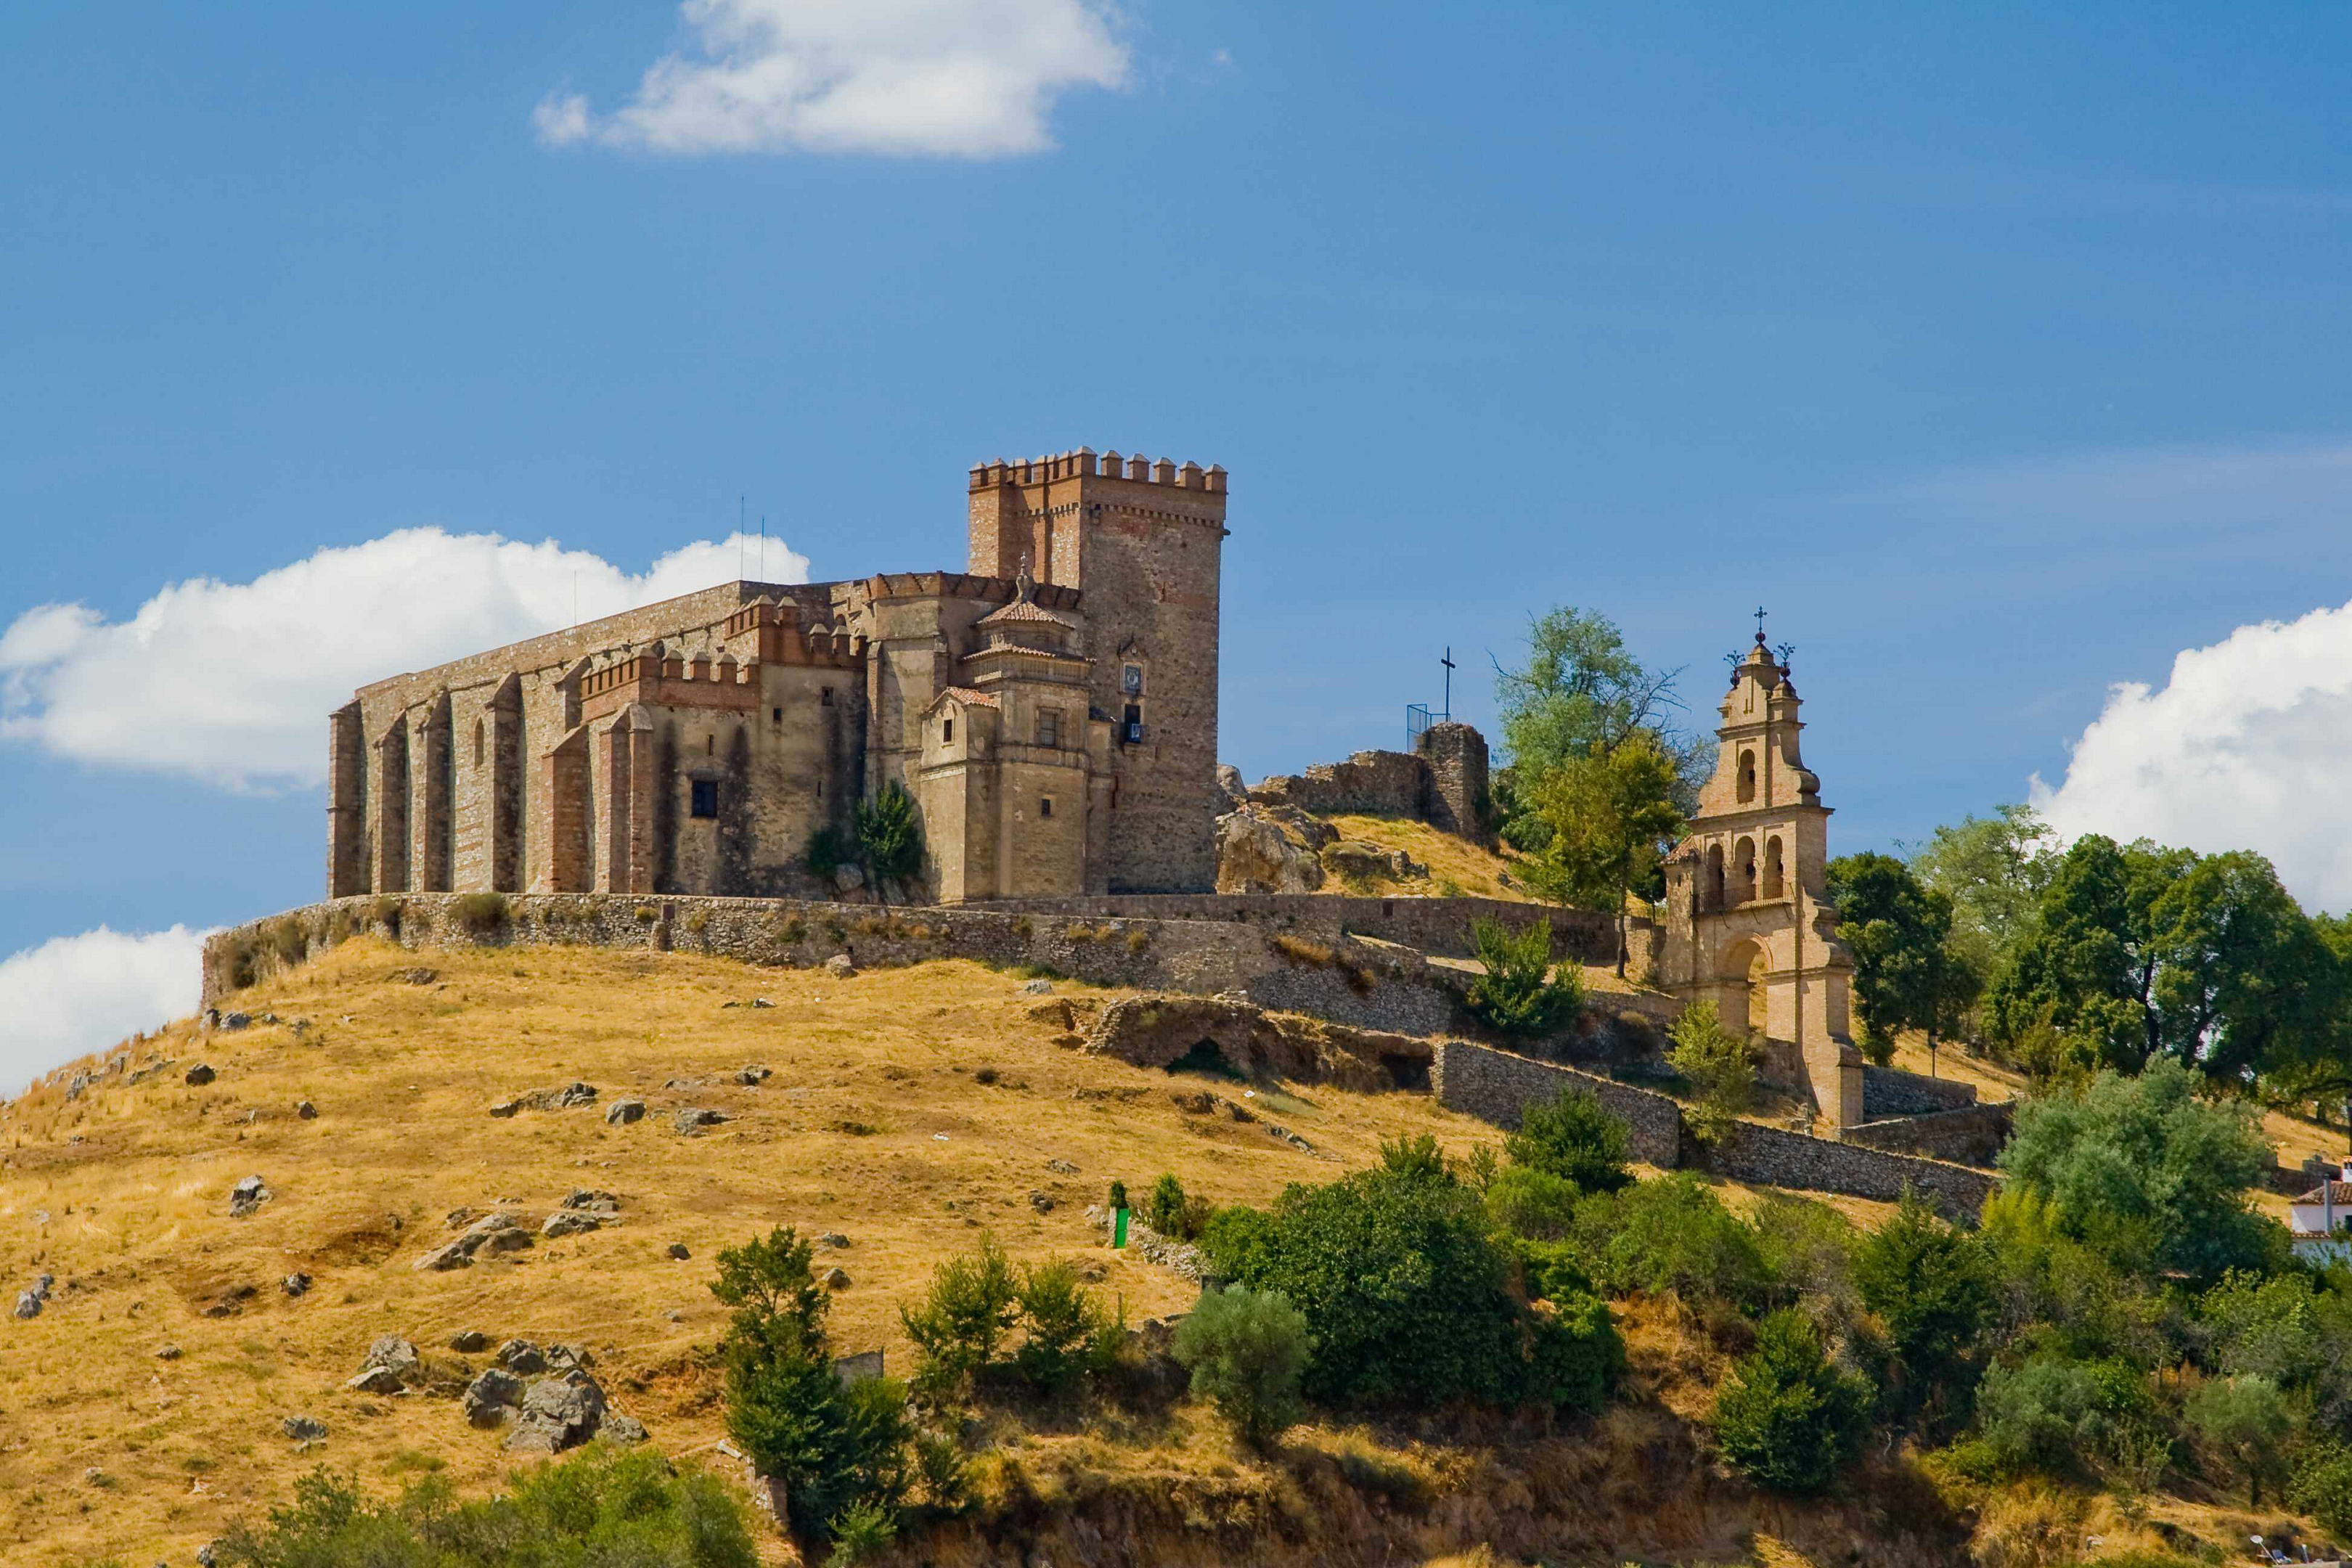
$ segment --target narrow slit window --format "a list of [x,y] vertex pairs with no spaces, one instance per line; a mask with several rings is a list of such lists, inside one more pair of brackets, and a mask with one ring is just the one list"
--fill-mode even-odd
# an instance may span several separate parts
[[950,717],[943,718],[941,729],[941,740],[943,743],[952,743],[954,737],[954,720]]
[[821,689],[821,706],[827,707],[834,707],[834,689],[828,687]]
[[780,725],[782,719],[782,709],[779,706],[772,708],[772,723]]
[[1050,818],[1053,815],[1053,801],[1051,797],[1040,797],[1040,818]]

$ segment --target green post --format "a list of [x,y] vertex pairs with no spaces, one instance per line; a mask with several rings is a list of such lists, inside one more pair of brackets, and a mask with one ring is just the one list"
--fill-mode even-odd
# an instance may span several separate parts
[[1122,1207],[1113,1211],[1114,1226],[1113,1249],[1123,1249],[1128,1238],[1129,1210]]

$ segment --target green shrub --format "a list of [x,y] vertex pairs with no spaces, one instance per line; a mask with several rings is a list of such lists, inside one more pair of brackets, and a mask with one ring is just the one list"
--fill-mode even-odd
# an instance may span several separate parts
[[1684,1112],[1696,1135],[1708,1142],[1718,1141],[1752,1105],[1756,1076],[1752,1049],[1746,1038],[1724,1027],[1713,1001],[1703,1001],[1685,1007],[1669,1026],[1668,1064],[1690,1084],[1696,1103]]
[[830,889],[835,872],[856,858],[856,844],[851,837],[837,826],[821,826],[812,831],[805,842],[803,857],[806,868]]
[[960,1511],[969,1504],[971,1487],[970,1467],[954,1437],[939,1432],[919,1431],[914,1438],[914,1453],[917,1469],[928,1501],[935,1509],[950,1513]]
[[1935,1392],[1966,1359],[1979,1334],[1990,1323],[1994,1308],[1992,1281],[1980,1242],[1941,1220],[1916,1194],[1906,1187],[1896,1215],[1858,1244],[1853,1258],[1854,1279],[1864,1303],[1885,1321],[1892,1345],[1904,1368],[1912,1397],[1924,1399]]
[[1107,1196],[1107,1207],[1113,1212],[1129,1207],[1129,1195],[1123,1181],[1114,1179],[1109,1184]]
[[1830,1362],[1818,1331],[1799,1312],[1784,1310],[1770,1314],[1759,1325],[1757,1348],[1737,1364],[1731,1377],[1717,1393],[1713,1417],[1717,1439],[1727,1460],[1761,1486],[1800,1495],[1822,1491],[1853,1457],[1862,1437],[1871,1394],[1862,1379]]
[[1323,1186],[1293,1185],[1261,1221],[1243,1222],[1223,1210],[1208,1226],[1210,1256],[1239,1286],[1283,1293],[1306,1317],[1316,1342],[1302,1381],[1307,1396],[1327,1405],[1431,1406],[1462,1396],[1491,1403],[1538,1403],[1549,1394],[1528,1379],[1528,1309],[1510,1290],[1510,1261],[1489,1237],[1479,1197],[1446,1174],[1375,1168]]
[[2128,1451],[2154,1416],[2142,1373],[2127,1363],[2113,1359],[2087,1363],[2044,1350],[2012,1366],[1997,1363],[1987,1370],[1976,1394],[1978,1434],[1990,1467],[2004,1476],[2032,1470],[2057,1477],[2077,1473],[2083,1467],[2112,1462]]
[[1171,1173],[1161,1174],[1156,1181],[1145,1208],[1145,1222],[1153,1231],[1176,1239],[1188,1239],[1184,1227],[1187,1209],[1186,1194],[1181,1180]]
[[1249,1278],[1273,1232],[1273,1218],[1265,1211],[1240,1204],[1215,1209],[1199,1228],[1197,1245],[1218,1276],[1229,1279]]
[[903,786],[892,781],[869,801],[860,803],[855,812],[854,835],[858,852],[879,897],[891,882],[908,883],[920,872],[924,851],[919,816],[911,797]]
[[1766,1304],[1776,1284],[1763,1257],[1756,1231],[1728,1212],[1708,1188],[1687,1172],[1638,1183],[1619,1194],[1589,1195],[1578,1208],[1574,1243],[1594,1281],[1608,1294],[1673,1292],[1688,1303],[1719,1299],[1744,1311],[1755,1312]]
[[1013,1359],[1016,1373],[1033,1387],[1045,1394],[1059,1394],[1082,1377],[1106,1371],[1114,1363],[1125,1324],[1083,1285],[1076,1265],[1065,1260],[1034,1265],[1023,1270],[1015,1296],[1024,1336]]
[[321,1469],[296,1482],[292,1503],[271,1510],[266,1524],[236,1523],[215,1549],[214,1561],[225,1568],[341,1568],[355,1563],[406,1568],[511,1568],[526,1547],[533,1563],[658,1564],[662,1568],[756,1568],[759,1553],[743,1510],[729,1487],[700,1468],[677,1468],[651,1449],[617,1450],[601,1443],[534,1470],[519,1471],[502,1494],[461,1501],[443,1478],[427,1478],[392,1501],[378,1503]]
[[2352,1536],[2352,1447],[2329,1440],[2316,1445],[2300,1460],[2287,1494],[2292,1507],[2317,1521],[2325,1530],[2338,1537]]
[[1433,1134],[1423,1133],[1416,1136],[1401,1135],[1393,1140],[1382,1140],[1380,1145],[1380,1170],[1387,1174],[1410,1179],[1447,1180],[1448,1173],[1443,1152]]
[[1528,1380],[1538,1394],[1538,1402],[1591,1413],[1599,1410],[1625,1368],[1624,1351],[1605,1302],[1588,1290],[1557,1284],[1547,1295],[1545,1306],[1530,1314],[1528,1355]]
[[1576,1016],[1584,1001],[1581,970],[1571,962],[1552,969],[1552,929],[1549,920],[1538,918],[1515,933],[1500,921],[1478,919],[1472,925],[1474,954],[1485,971],[1472,981],[1465,998],[1471,1013],[1481,1023],[1500,1033],[1526,1036],[1544,1035],[1563,1026]]
[[461,895],[454,903],[454,914],[460,928],[476,936],[488,936],[504,929],[510,917],[509,901],[502,892],[477,892]]
[[1627,1164],[1628,1124],[1607,1110],[1591,1091],[1567,1086],[1549,1102],[1532,1102],[1524,1110],[1520,1127],[1507,1137],[1505,1147],[1511,1163],[1559,1177],[1588,1191],[1613,1192],[1625,1186],[1633,1179]]
[[1585,1194],[1575,1184],[1555,1173],[1515,1163],[1496,1173],[1482,1194],[1489,1224],[1500,1233],[1533,1241],[1555,1243],[1566,1240],[1574,1235],[1576,1212]]
[[862,1500],[849,1504],[832,1522],[830,1531],[834,1547],[826,1561],[830,1563],[854,1564],[877,1555],[895,1539],[898,1530],[895,1511],[871,1500]]
[[732,1310],[719,1349],[728,1390],[728,1433],[758,1471],[785,1484],[793,1525],[809,1533],[825,1533],[852,1504],[866,1502],[894,1510],[907,1492],[912,1436],[903,1384],[882,1377],[845,1385],[835,1373],[823,1324],[830,1300],[813,1277],[811,1247],[790,1227],[779,1227],[768,1237],[720,1251],[711,1292]]
[[1241,1286],[1205,1294],[1177,1328],[1172,1349],[1177,1360],[1191,1370],[1191,1390],[1195,1396],[1209,1401],[1249,1447],[1263,1449],[1303,1415],[1299,1382],[1314,1343],[1306,1318],[1279,1292],[1254,1292]]
[[1021,1286],[1008,1259],[992,1235],[984,1235],[973,1253],[954,1256],[939,1265],[924,1300],[917,1308],[900,1308],[901,1322],[918,1350],[914,1387],[928,1397],[947,1397],[964,1389],[973,1373],[993,1359],[1016,1318]]
[[1523,1293],[1531,1300],[1542,1300],[1560,1303],[1580,1296],[1597,1295],[1596,1288],[1576,1247],[1570,1242],[1531,1239],[1522,1236],[1506,1235],[1498,1239],[1505,1252],[1517,1263]]
[[1817,1321],[1852,1325],[1861,1318],[1864,1305],[1853,1278],[1853,1253],[1863,1236],[1852,1223],[1826,1204],[1784,1193],[1770,1193],[1759,1204],[1750,1219],[1759,1252],[1780,1305],[1802,1300]]

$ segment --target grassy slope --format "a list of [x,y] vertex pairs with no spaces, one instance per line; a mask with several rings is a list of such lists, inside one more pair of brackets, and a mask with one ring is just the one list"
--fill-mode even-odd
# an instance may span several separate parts
[[[701,1357],[721,1320],[704,1286],[715,1249],[779,1222],[850,1237],[834,1322],[838,1349],[906,1352],[894,1312],[941,1256],[992,1227],[1018,1258],[1087,1252],[1135,1319],[1183,1308],[1192,1289],[1167,1272],[1095,1248],[1081,1213],[1114,1175],[1136,1186],[1168,1168],[1215,1200],[1265,1202],[1292,1180],[1321,1181],[1371,1160],[1382,1137],[1432,1131],[1455,1153],[1497,1135],[1416,1097],[1302,1089],[1281,1117],[1338,1162],[1286,1150],[1255,1127],[1178,1112],[1165,1076],[1058,1048],[1013,978],[960,962],[836,979],[697,957],[553,949],[429,955],[438,984],[394,978],[420,959],[365,939],[237,998],[240,1006],[316,1021],[306,1039],[272,1026],[196,1043],[184,1025],[145,1047],[180,1065],[137,1086],[112,1079],[69,1104],[52,1085],[0,1115],[0,1283],[53,1271],[59,1291],[41,1318],[0,1323],[0,1560],[180,1559],[232,1517],[263,1509],[320,1461],[381,1489],[430,1469],[478,1489],[508,1468],[495,1436],[468,1429],[449,1400],[343,1392],[371,1339],[394,1331],[434,1356],[457,1329],[591,1345],[610,1394],[673,1456],[703,1452],[722,1429]],[[1433,1555],[1484,1537],[1586,1543],[1563,1560],[1826,1564],[1862,1541],[1884,1562],[1874,1502],[1783,1504],[1708,1477],[1696,1428],[1723,1355],[1669,1307],[1628,1302],[1618,1310],[1635,1363],[1628,1396],[1595,1425],[1532,1443],[1494,1428],[1433,1442],[1430,1429],[1304,1428],[1277,1462],[1241,1461],[1192,1406],[1141,1425],[1115,1412],[995,1435],[1041,1494],[1138,1527],[1136,1550],[1173,1563],[1214,1542],[1165,1531],[1167,1510],[1286,1520],[1348,1559],[1350,1530],[1402,1531]],[[412,1270],[452,1208],[509,1202],[535,1220],[577,1184],[620,1194],[619,1226],[444,1275]],[[1340,1455],[1412,1472],[1444,1500],[1417,1520],[1369,1504],[1338,1477]],[[603,1090],[597,1109],[488,1118],[491,1100],[580,1077]],[[688,1103],[720,1107],[735,1120],[696,1140],[677,1137],[664,1112]],[[257,1172],[278,1194],[252,1219],[226,1218],[227,1188]],[[761,1087],[663,1088],[671,1078],[720,1078],[751,1062],[774,1069]],[[992,1561],[981,1538],[949,1535],[924,1547],[943,1565]],[[298,1412],[329,1424],[324,1447],[299,1454],[278,1428]],[[626,1093],[649,1102],[647,1121],[608,1129],[600,1107]],[[235,1316],[202,1315],[226,1285],[258,1287]],[[287,1299],[276,1281],[298,1268],[316,1277],[307,1297]],[[2220,1513],[2192,1521],[2224,1541],[2240,1521]],[[182,1069],[202,1058],[218,1080],[190,1089]],[[1884,1205],[1838,1205],[1866,1225]],[[723,1008],[760,994],[773,1009]]]
[[[1266,1201],[1293,1179],[1326,1180],[1343,1167],[1279,1146],[1257,1128],[1181,1114],[1162,1076],[1056,1048],[1013,979],[959,962],[834,981],[816,972],[753,971],[719,960],[546,949],[433,956],[442,984],[417,987],[390,978],[415,958],[364,940],[237,999],[247,1009],[316,1019],[312,1045],[269,1026],[195,1044],[184,1026],[155,1044],[162,1054],[217,1068],[213,1085],[187,1088],[178,1068],[134,1087],[112,1082],[68,1105],[56,1087],[28,1097],[0,1119],[0,1254],[11,1296],[37,1270],[58,1276],[58,1298],[37,1321],[0,1324],[0,1539],[69,1551],[192,1545],[233,1513],[277,1497],[319,1458],[373,1478],[436,1460],[461,1484],[486,1483],[502,1469],[495,1438],[469,1431],[448,1403],[341,1392],[374,1335],[397,1331],[429,1351],[462,1329],[595,1346],[617,1401],[675,1452],[721,1435],[693,1354],[721,1321],[704,1285],[714,1249],[780,1222],[850,1237],[834,1327],[843,1351],[885,1346],[902,1365],[894,1302],[919,1289],[936,1258],[991,1226],[1018,1258],[1076,1251],[1089,1241],[1082,1213],[1115,1175],[1137,1186],[1170,1168],[1217,1200]],[[414,1272],[411,1260],[446,1237],[448,1210],[512,1202],[535,1221],[577,1184],[615,1191],[625,1215],[618,1226],[443,1275]],[[1455,1148],[1492,1133],[1416,1098],[1353,1096],[1317,1087],[1284,1121],[1350,1165],[1373,1158],[1381,1137],[1435,1129]],[[1108,1281],[1136,1318],[1182,1307],[1192,1290],[1165,1271],[1114,1261]],[[598,1108],[488,1118],[494,1098],[578,1078],[603,1091]],[[332,1434],[319,1456],[296,1456],[277,1424],[298,1411],[325,1419]],[[250,1220],[226,1217],[228,1187],[256,1172],[277,1196]],[[751,1062],[774,1069],[763,1086],[664,1089],[666,1079],[722,1075]],[[694,1140],[671,1131],[668,1107],[720,1107],[736,1120]],[[626,1093],[647,1100],[647,1121],[608,1129],[600,1107]],[[261,1287],[236,1317],[200,1315],[225,1285]],[[277,1282],[298,1268],[317,1279],[308,1297],[288,1300]],[[1034,1190],[1058,1200],[1042,1217],[1028,1202]],[[758,994],[773,1010],[720,1007]],[[110,1490],[84,1483],[91,1466],[113,1479]],[[1003,1079],[982,1088],[970,1075],[990,1065]]]
[[[1490,851],[1413,818],[1356,815],[1333,815],[1324,818],[1346,838],[1366,841],[1385,849],[1404,849],[1415,862],[1429,866],[1431,874],[1428,881],[1382,882],[1373,890],[1383,892],[1435,894],[1439,882],[1451,880],[1465,895],[1528,902],[1528,895],[1520,888],[1504,886],[1498,878],[1512,868],[1514,857],[1507,849]],[[1346,893],[1353,890],[1335,878],[1326,883],[1325,892]]]

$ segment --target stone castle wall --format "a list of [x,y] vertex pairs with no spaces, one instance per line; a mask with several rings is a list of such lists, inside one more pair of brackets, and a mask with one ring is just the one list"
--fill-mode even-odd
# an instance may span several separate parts
[[1845,1142],[1893,1152],[1916,1154],[1951,1163],[1990,1168],[2012,1131],[2012,1107],[2005,1101],[1921,1113],[1895,1113],[1888,1119],[1864,1123],[1845,1130]]
[[[1154,920],[1235,921],[1282,930],[1303,926],[1339,930],[1447,957],[1466,957],[1472,953],[1472,925],[1477,919],[1498,921],[1515,929],[1536,918],[1549,921],[1553,930],[1555,954],[1591,964],[1614,963],[1615,931],[1610,917],[1599,912],[1478,898],[1399,898],[1314,894],[1112,895],[1080,899],[992,900],[966,907]],[[1629,924],[1629,973],[1641,973],[1650,961],[1657,933],[1649,921],[1635,920]]]
[[1979,1093],[1974,1085],[1946,1079],[1935,1079],[1896,1068],[1866,1066],[1863,1068],[1864,1117],[1868,1121],[1892,1117],[1916,1117],[1976,1106]]
[[1507,1129],[1517,1129],[1526,1105],[1551,1100],[1566,1087],[1589,1091],[1629,1126],[1629,1153],[1636,1160],[1671,1170],[1680,1163],[1684,1147],[1680,1110],[1670,1098],[1583,1071],[1464,1041],[1449,1039],[1440,1042],[1432,1071],[1433,1089],[1443,1106]]
[[1368,815],[1422,818],[1424,815],[1431,778],[1428,763],[1421,757],[1403,752],[1372,750],[1356,752],[1344,762],[1312,765],[1303,774],[1270,776],[1247,792],[1247,799],[1261,805],[1295,806],[1318,815]]
[[1430,726],[1416,742],[1416,755],[1427,767],[1428,776],[1423,811],[1432,825],[1445,832],[1483,844],[1492,841],[1487,824],[1491,812],[1488,747],[1482,734],[1469,724],[1448,721]]
[[1998,1184],[1990,1173],[1940,1161],[1742,1121],[1706,1152],[1705,1168],[1728,1179],[1805,1190],[1826,1191],[1888,1202],[1899,1200],[1906,1187],[1915,1189],[1949,1215],[1973,1219]]

